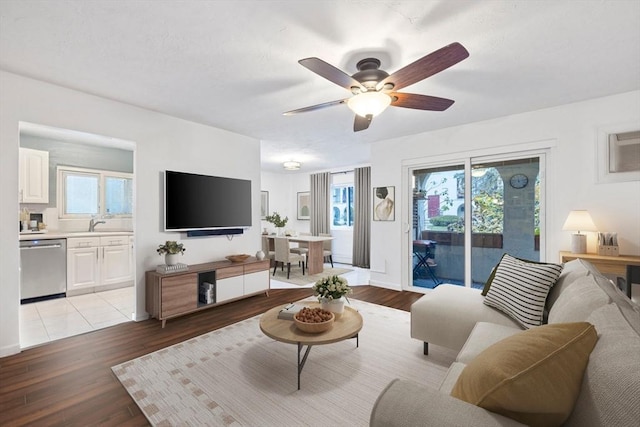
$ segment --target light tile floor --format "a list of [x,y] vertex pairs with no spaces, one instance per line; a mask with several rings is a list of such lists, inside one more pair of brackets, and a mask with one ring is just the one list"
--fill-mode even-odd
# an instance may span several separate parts
[[21,305],[20,310],[20,344],[22,349],[28,348],[55,340],[92,331],[132,320],[132,314],[134,310],[134,287],[127,287],[118,289]]

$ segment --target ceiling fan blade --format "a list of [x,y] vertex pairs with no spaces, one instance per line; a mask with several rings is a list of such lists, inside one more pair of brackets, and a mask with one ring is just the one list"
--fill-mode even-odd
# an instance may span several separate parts
[[343,99],[341,100],[337,100],[315,105],[302,108],[285,112],[283,115],[292,115],[306,112],[313,111],[329,107],[346,103],[347,99]]
[[376,89],[379,90],[383,89],[385,84],[392,83],[394,91],[415,83],[444,70],[456,64],[469,56],[469,52],[459,43],[455,42],[431,53],[397,71],[384,79],[377,84]]
[[364,130],[368,128],[371,122],[373,117],[372,115],[368,115],[365,117],[363,117],[359,115],[355,115],[354,126],[354,132],[356,132]]
[[424,110],[439,111],[443,111],[450,107],[455,102],[454,100],[424,95],[407,93],[395,92],[388,93],[392,98],[391,106]]
[[338,85],[350,91],[352,87],[357,87],[363,91],[367,91],[358,81],[334,66],[316,57],[312,57],[310,58],[306,58],[298,61],[299,63],[313,72]]

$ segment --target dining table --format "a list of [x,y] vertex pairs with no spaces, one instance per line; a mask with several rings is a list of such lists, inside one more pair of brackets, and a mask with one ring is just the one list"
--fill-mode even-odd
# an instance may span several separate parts
[[[298,235],[300,236],[287,236],[290,242],[303,243],[307,244],[309,250],[307,256],[307,270],[309,275],[318,274],[324,272],[324,255],[323,242],[333,240],[335,237],[329,236]],[[266,236],[270,239],[270,247],[273,243],[273,239],[279,236],[273,235]]]

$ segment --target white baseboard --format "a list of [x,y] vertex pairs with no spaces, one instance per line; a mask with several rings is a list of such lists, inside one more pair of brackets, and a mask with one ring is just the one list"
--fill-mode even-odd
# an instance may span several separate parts
[[148,313],[144,312],[145,313],[140,313],[139,315],[133,314],[132,315],[133,320],[137,322],[140,321],[148,320],[150,317]]
[[21,351],[20,344],[18,343],[14,344],[0,348],[0,357],[4,357],[20,353]]
[[370,285],[393,290],[401,291],[402,289],[400,284],[383,282],[374,280],[369,280]]

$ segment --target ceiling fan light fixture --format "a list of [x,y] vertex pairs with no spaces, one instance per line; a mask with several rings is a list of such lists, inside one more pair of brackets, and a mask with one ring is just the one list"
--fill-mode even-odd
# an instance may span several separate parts
[[392,99],[388,94],[382,92],[373,91],[361,93],[350,98],[347,102],[348,107],[356,114],[362,117],[366,117],[370,115],[374,117],[384,111],[391,103]]
[[296,161],[287,161],[283,163],[283,166],[285,170],[299,170],[301,167],[301,163]]

